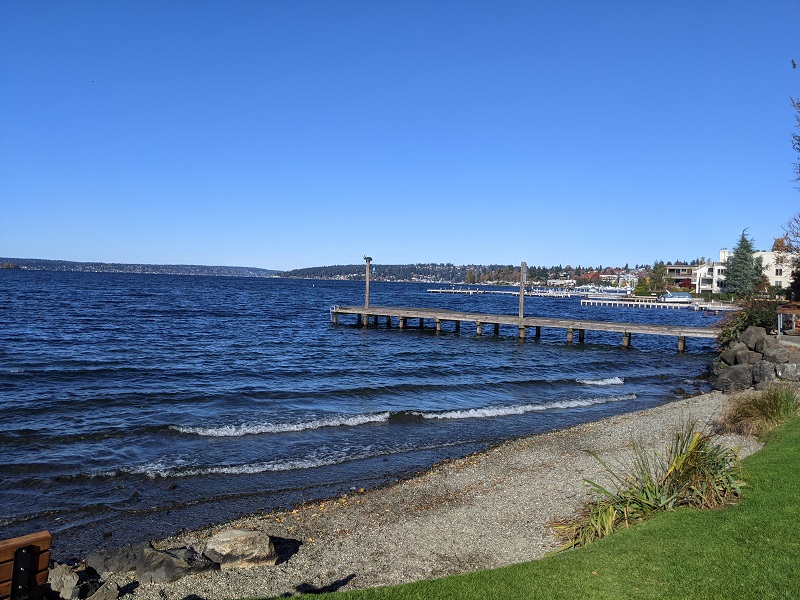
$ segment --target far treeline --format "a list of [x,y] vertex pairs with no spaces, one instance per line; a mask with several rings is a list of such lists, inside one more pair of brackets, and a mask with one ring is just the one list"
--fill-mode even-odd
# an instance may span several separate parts
[[[424,263],[397,265],[373,264],[371,279],[378,281],[433,281],[460,284],[495,283],[518,283],[520,276],[520,266],[495,264],[489,265],[455,265],[451,263]],[[645,265],[637,265],[631,270],[627,264],[624,268],[567,266],[558,265],[549,267],[529,265],[527,269],[527,283],[544,283],[553,279],[576,279],[579,284],[599,281],[601,275],[623,274],[650,268]],[[294,278],[365,280],[365,264],[359,264],[313,267],[282,272],[279,276]]]

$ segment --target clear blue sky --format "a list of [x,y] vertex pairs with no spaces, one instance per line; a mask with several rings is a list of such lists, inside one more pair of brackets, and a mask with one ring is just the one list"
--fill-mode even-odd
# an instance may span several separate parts
[[424,262],[619,265],[717,255],[721,247],[732,247],[745,227],[759,248],[768,248],[789,217],[800,210],[800,192],[792,181],[794,112],[789,97],[800,97],[800,33],[800,1],[613,2],[293,0],[271,1],[77,1],[2,0],[0,14],[0,256],[88,261],[235,265],[282,269],[358,262],[368,253],[378,264]]

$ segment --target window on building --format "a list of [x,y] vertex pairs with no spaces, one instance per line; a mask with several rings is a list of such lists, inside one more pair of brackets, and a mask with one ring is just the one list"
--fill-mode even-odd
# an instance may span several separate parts
[[775,276],[782,276],[782,268],[776,268],[775,271]]
[[776,281],[775,283],[775,287],[780,288],[782,288],[782,281]]

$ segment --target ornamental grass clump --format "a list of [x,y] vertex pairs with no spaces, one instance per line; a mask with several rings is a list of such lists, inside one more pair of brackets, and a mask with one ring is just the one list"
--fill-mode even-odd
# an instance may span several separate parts
[[720,427],[723,431],[762,437],[786,422],[800,411],[800,399],[797,389],[788,384],[772,384],[765,390],[755,393],[745,393],[734,398],[724,414],[720,422]]
[[584,480],[595,497],[576,520],[556,526],[565,542],[561,549],[573,548],[591,543],[621,528],[625,528],[645,520],[657,512],[669,511],[681,506],[697,508],[716,508],[732,503],[739,497],[742,483],[738,479],[740,468],[737,452],[716,443],[714,436],[704,431],[697,431],[696,422],[691,420],[682,424],[672,435],[663,454],[651,452],[640,442],[634,442],[632,473],[623,477],[598,456],[592,453],[618,487],[613,491],[591,480]]

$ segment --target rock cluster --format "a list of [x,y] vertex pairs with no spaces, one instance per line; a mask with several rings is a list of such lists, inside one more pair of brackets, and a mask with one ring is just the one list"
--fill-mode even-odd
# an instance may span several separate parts
[[[163,550],[156,549],[149,542],[115,549],[94,552],[86,558],[84,567],[78,568],[62,564],[55,565],[50,571],[48,582],[52,591],[65,600],[115,600],[140,585],[147,585],[174,581],[186,575],[214,569],[244,568],[254,566],[276,565],[278,558],[273,542],[269,535],[261,531],[227,529],[209,538],[202,548],[185,547]],[[123,587],[102,579],[114,573],[135,573],[128,586]]]
[[743,390],[752,387],[763,389],[776,379],[795,382],[800,381],[800,368],[796,362],[790,362],[790,354],[787,348],[781,345],[776,337],[768,335],[763,327],[751,326],[740,335],[735,343],[721,353],[711,368],[713,378],[712,389],[726,392]]

